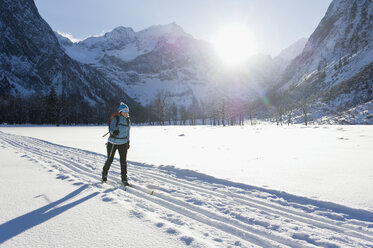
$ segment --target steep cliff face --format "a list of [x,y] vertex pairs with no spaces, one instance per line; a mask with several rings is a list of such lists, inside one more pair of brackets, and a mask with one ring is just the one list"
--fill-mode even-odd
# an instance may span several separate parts
[[330,5],[324,17],[316,29],[310,37],[303,51],[287,68],[284,77],[280,86],[286,89],[292,87],[313,83],[318,90],[332,87],[341,82],[350,78],[361,71],[373,61],[373,2],[368,0],[335,0]]
[[66,95],[76,95],[91,103],[96,103],[122,99],[130,99],[120,88],[112,84],[98,71],[84,64],[82,64],[70,58],[64,51],[60,45],[54,33],[46,22],[41,18],[33,1],[29,0],[0,0],[0,78],[2,83],[1,88],[7,89],[3,93],[24,96],[28,96],[35,93],[46,94],[50,89],[53,86],[60,95],[63,91]]
[[[358,106],[371,106],[372,99],[373,80],[371,74],[373,59],[373,2],[368,0],[334,0],[329,7],[324,17],[307,42],[301,54],[295,58],[285,70],[280,82],[276,87],[277,91],[286,92],[293,105],[301,105],[307,102],[313,119],[328,118],[336,118],[343,122],[338,116],[346,112],[354,112],[349,110],[354,109]],[[359,121],[353,121],[356,117],[350,116],[348,123],[371,123],[370,111],[364,111],[367,116],[359,117]]]

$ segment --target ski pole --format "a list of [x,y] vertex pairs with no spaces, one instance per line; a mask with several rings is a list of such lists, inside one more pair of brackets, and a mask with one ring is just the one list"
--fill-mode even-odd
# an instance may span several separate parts
[[[109,155],[107,159],[108,161],[112,155],[114,148],[114,144],[112,144],[112,147]],[[95,171],[97,167],[97,163],[95,169]],[[108,143],[107,142],[107,144],[108,144]]]
[[112,146],[109,158],[111,158],[113,150],[115,145],[113,143]]
[[104,137],[111,132],[109,130],[107,133],[102,136],[103,137]]

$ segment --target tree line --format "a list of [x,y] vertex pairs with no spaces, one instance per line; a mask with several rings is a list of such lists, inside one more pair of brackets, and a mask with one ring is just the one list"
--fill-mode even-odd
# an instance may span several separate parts
[[101,124],[107,121],[108,116],[118,104],[117,102],[107,103],[102,104],[98,103],[92,105],[79,94],[72,94],[68,95],[63,93],[58,95],[54,87],[51,87],[48,94],[45,95],[37,93],[25,97],[0,94],[0,123],[17,124],[45,124],[62,125],[85,124]]
[[[246,120],[248,124],[254,125],[258,119],[274,122],[278,125],[292,124],[296,116],[299,124],[301,117],[304,124],[308,125],[312,118],[310,111],[312,100],[309,96],[312,89],[308,87],[302,87],[302,91],[298,93],[299,99],[294,101],[295,97],[287,91],[275,90],[269,91],[265,96],[257,97],[252,101],[241,98],[227,96],[218,92],[211,92],[206,99],[198,100],[194,97],[188,106],[175,104],[172,94],[165,90],[160,90],[152,102],[144,106],[134,103],[129,104],[132,123],[150,125],[244,125]],[[119,103],[116,101],[91,104],[78,94],[57,94],[55,88],[51,87],[47,95],[37,94],[25,97],[0,94],[0,123],[17,124],[48,124],[57,125],[94,124],[101,125],[107,122],[112,112],[116,111]]]
[[[117,101],[91,104],[78,94],[57,94],[55,88],[51,87],[48,93],[44,95],[37,93],[25,97],[0,94],[0,123],[15,124],[49,124],[58,125],[91,124],[100,124],[107,123],[112,112],[116,111],[119,103]],[[150,125],[194,125],[198,124],[225,125],[243,125],[246,113],[248,103],[240,99],[232,99],[212,97],[205,102],[194,99],[189,106],[179,106],[170,100],[172,96],[166,91],[159,91],[153,102],[145,106],[134,103],[129,104],[131,119],[134,123]]]
[[[250,124],[255,125],[255,119],[267,117],[276,121],[277,125],[281,125],[286,122],[291,124],[291,115],[294,111],[294,107],[287,102],[288,96],[282,92],[270,93],[268,96],[271,102],[271,107],[266,106],[261,99],[250,101],[241,98],[225,96],[216,92],[212,92],[206,99],[198,101],[195,97],[188,106],[178,105],[172,100],[172,96],[167,90],[160,90],[152,102],[144,106],[135,103],[129,104],[131,119],[133,123],[149,125],[244,125],[246,119]],[[0,95],[0,123],[17,124],[45,124],[58,125],[95,124],[100,125],[108,122],[109,117],[117,108],[119,103],[117,101],[91,104],[78,94],[57,94],[55,88],[51,87],[47,95],[36,94],[26,97],[7,95],[8,96]],[[306,126],[308,121],[308,104],[303,101],[303,105],[298,107],[304,112]]]
[[247,108],[248,102],[238,98],[232,99],[218,95],[209,96],[208,99],[199,101],[195,98],[192,99],[190,104],[186,106],[184,105],[177,105],[173,100],[171,93],[165,90],[159,90],[153,101],[140,109],[141,113],[138,119],[141,123],[149,125],[224,125],[244,125],[244,121],[247,114]]

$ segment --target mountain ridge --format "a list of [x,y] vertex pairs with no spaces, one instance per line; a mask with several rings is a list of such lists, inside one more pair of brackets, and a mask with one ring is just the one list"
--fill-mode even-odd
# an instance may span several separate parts
[[[281,74],[286,65],[290,63],[291,57],[296,55],[296,50],[294,55],[288,55],[289,58],[279,59],[281,55],[277,57],[277,61],[266,55],[257,55],[251,57],[252,62],[247,63],[247,68],[242,67],[238,70],[229,71],[220,61],[213,46],[208,42],[194,39],[190,34],[185,33],[183,29],[175,23],[164,25],[156,25],[134,33],[132,28],[120,26],[98,37],[89,37],[79,42],[65,42],[63,37],[57,34],[62,45],[71,58],[91,65],[99,70],[119,86],[128,89],[129,95],[145,105],[151,103],[158,91],[166,90],[174,97],[173,101],[188,107],[195,99],[202,100],[206,98],[218,81],[232,78],[226,74],[238,73],[241,79],[241,98],[246,94],[253,94],[250,88],[259,87],[268,88],[271,80],[271,74]],[[275,68],[270,73],[266,67]],[[123,39],[118,39],[117,33],[122,35]],[[218,85],[225,85],[221,81]],[[229,90],[221,89],[228,92]],[[258,66],[259,64],[265,67]]]

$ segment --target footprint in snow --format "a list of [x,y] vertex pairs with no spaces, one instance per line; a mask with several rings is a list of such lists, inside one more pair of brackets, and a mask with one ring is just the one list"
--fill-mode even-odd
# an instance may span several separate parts
[[160,223],[162,222],[158,223],[157,222],[156,227],[160,228],[164,226],[164,223]]
[[109,202],[113,201],[113,199],[109,197],[105,197],[101,199],[105,202]]
[[168,228],[166,231],[167,233],[172,234],[177,234],[177,231],[176,230],[172,228]]
[[188,246],[192,243],[194,239],[192,237],[184,236],[179,239],[183,241],[184,241],[187,246],[188,244]]

